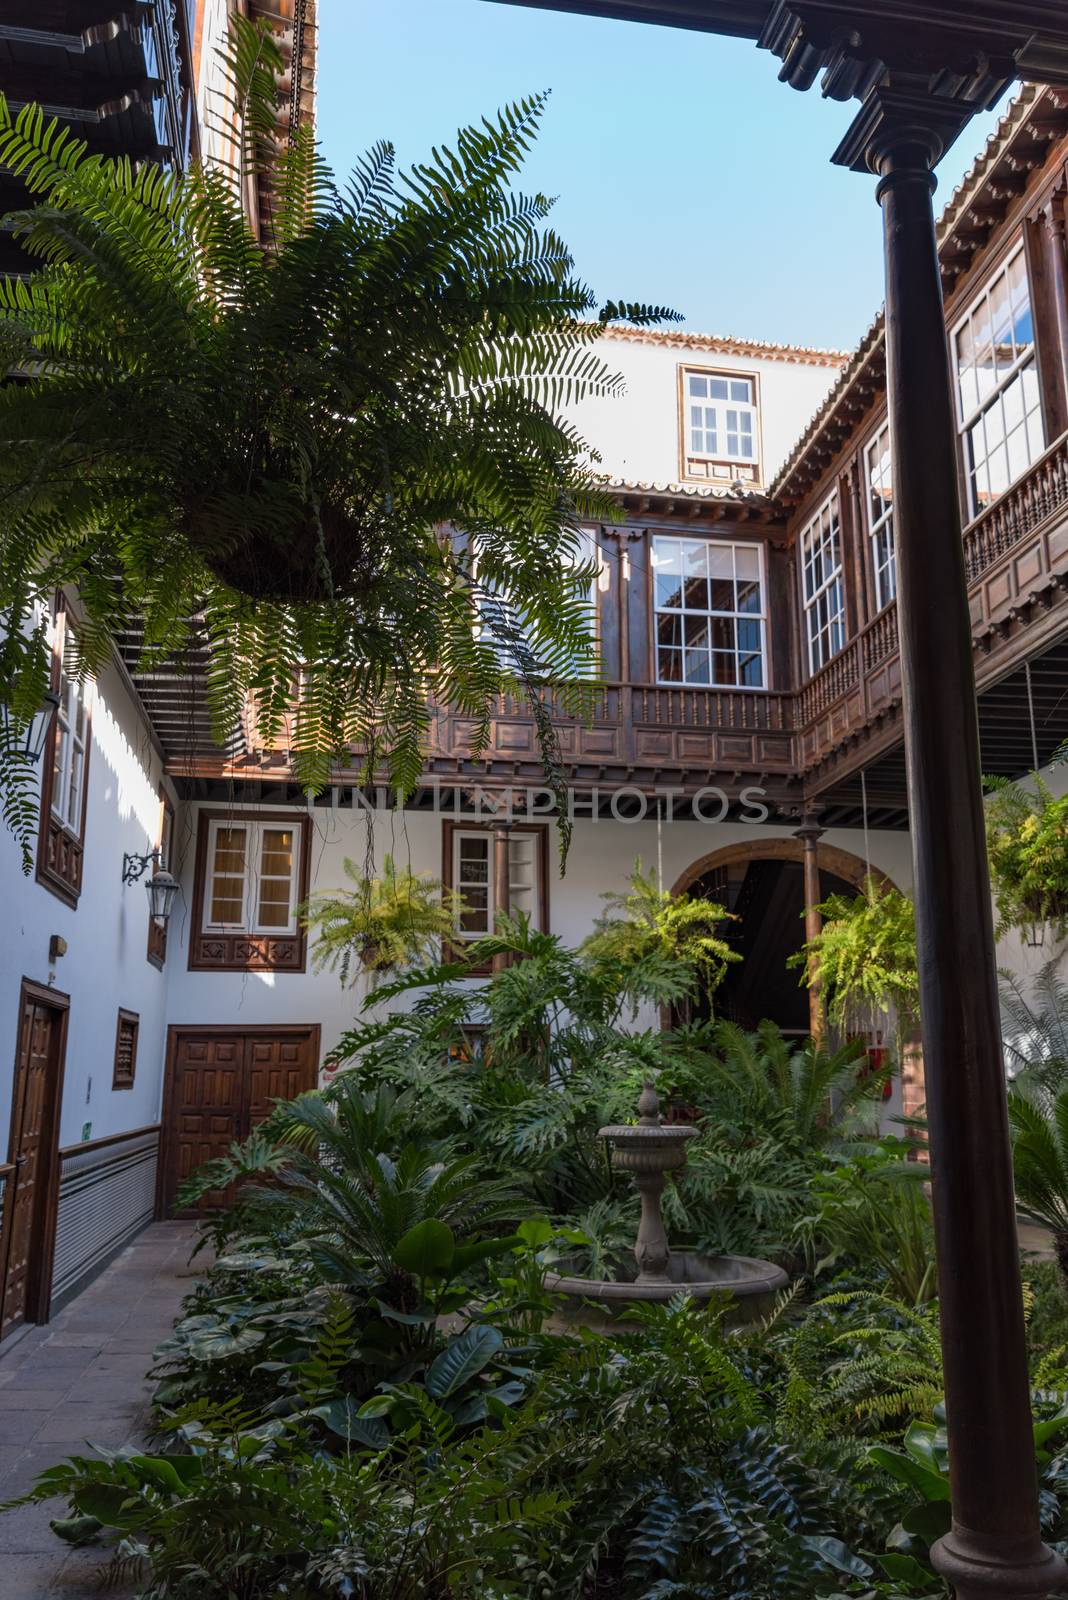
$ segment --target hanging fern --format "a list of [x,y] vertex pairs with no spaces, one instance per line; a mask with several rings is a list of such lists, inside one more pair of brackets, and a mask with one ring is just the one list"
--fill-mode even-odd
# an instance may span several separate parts
[[[545,112],[541,94],[459,132],[453,146],[398,175],[391,146],[377,143],[339,188],[304,125],[280,151],[271,134],[283,55],[265,26],[235,17],[228,58],[233,114],[241,131],[238,173],[195,168],[185,175],[98,157],[38,107],[0,108],[0,163],[25,182],[36,204],[7,221],[40,271],[0,282],[0,354],[26,376],[0,391],[0,610],[17,640],[35,601],[64,584],[78,586],[85,618],[76,642],[83,669],[99,670],[132,615],[144,618],[146,668],[179,658],[195,627],[211,641],[207,694],[220,741],[247,702],[260,741],[289,747],[300,782],[316,790],[353,757],[365,778],[378,766],[406,794],[421,774],[433,699],[459,707],[478,728],[472,759],[480,758],[497,696],[514,691],[530,701],[551,786],[561,792],[563,771],[544,686],[563,710],[582,711],[596,659],[580,528],[619,515],[595,471],[596,457],[559,411],[585,396],[619,394],[622,385],[589,347],[609,319],[648,323],[674,315],[661,308],[595,301],[548,221],[552,202],[511,188]],[[37,660],[14,648],[0,657],[0,695],[24,709]],[[262,178],[271,197],[264,238],[256,238],[242,211],[241,189]],[[491,640],[472,625],[480,604],[491,596],[506,624]],[[22,802],[5,798],[5,817],[26,838]],[[0,764],[5,795],[25,787],[8,759]]]
[[823,921],[819,934],[789,959],[788,965],[802,969],[801,983],[818,982],[831,1023],[857,1032],[871,1026],[874,1017],[895,1014],[900,1028],[908,1027],[917,1017],[919,992],[914,908],[911,899],[869,874],[856,897],[834,894],[818,907]]
[[385,855],[382,878],[366,877],[352,860],[344,859],[344,871],[354,889],[315,893],[298,911],[302,921],[316,937],[312,953],[314,969],[338,970],[344,985],[362,972],[384,975],[422,960],[431,960],[441,940],[453,933],[462,901],[457,893],[444,893],[439,882],[426,874],[414,874],[407,868],[398,869],[392,857]]

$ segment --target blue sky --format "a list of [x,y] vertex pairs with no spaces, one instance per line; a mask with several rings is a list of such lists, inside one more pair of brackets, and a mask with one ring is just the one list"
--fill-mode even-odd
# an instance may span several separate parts
[[[451,137],[457,126],[534,91],[553,90],[542,133],[525,172],[524,187],[559,196],[553,220],[598,296],[658,302],[682,311],[691,329],[849,349],[865,329],[882,299],[881,231],[873,180],[832,167],[828,158],[856,109],[790,90],[776,81],[777,61],[747,42],[469,0],[319,0],[319,130],[327,160],[341,172],[376,138],[389,137],[405,165]],[[936,207],[945,202],[997,118],[978,117],[942,164]]]

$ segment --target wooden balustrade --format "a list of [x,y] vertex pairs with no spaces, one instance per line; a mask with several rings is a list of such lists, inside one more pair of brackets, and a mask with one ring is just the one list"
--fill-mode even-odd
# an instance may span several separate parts
[[[546,687],[541,701],[559,728],[564,761],[605,773],[674,767],[699,771],[732,766],[786,774],[806,769],[847,732],[856,732],[900,698],[896,602],[892,602],[797,690],[774,691],[610,681],[591,688],[584,706]],[[1045,521],[1068,506],[1068,433],[1064,435],[1004,494],[963,530],[968,581],[986,593],[982,617],[994,619],[1017,602],[996,566],[1009,553],[1018,565],[1021,542],[1050,543]],[[502,696],[495,707],[485,762],[534,771],[539,760],[530,707],[520,696]],[[434,705],[427,758],[449,766],[468,757],[476,719],[448,707]],[[1046,556],[1045,571],[1053,571],[1062,559],[1058,548]]]
[[1068,434],[1063,434],[1013,486],[969,524],[964,530],[965,562],[969,582],[973,582],[1003,555],[1068,500]]

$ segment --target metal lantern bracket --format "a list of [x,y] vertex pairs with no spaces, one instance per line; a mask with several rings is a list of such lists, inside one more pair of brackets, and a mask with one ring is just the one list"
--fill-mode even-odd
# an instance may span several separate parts
[[122,884],[131,884],[140,881],[150,866],[158,867],[162,857],[161,849],[157,848],[147,854],[124,853],[122,875]]

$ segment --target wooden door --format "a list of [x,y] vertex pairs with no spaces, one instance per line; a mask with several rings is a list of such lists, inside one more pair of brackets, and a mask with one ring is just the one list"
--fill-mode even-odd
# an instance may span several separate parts
[[[170,1217],[179,1187],[202,1163],[224,1154],[233,1141],[242,1139],[267,1116],[275,1100],[291,1098],[317,1084],[319,1029],[317,1025],[249,1029],[172,1027],[170,1031],[160,1214]],[[224,1189],[204,1195],[197,1210],[219,1209],[232,1198]]]
[[66,1016],[65,997],[52,996],[26,983],[21,993],[18,1050],[14,1078],[8,1161],[14,1166],[5,1191],[4,1265],[0,1314],[0,1337],[27,1321],[47,1320],[58,1181],[58,1131]]

